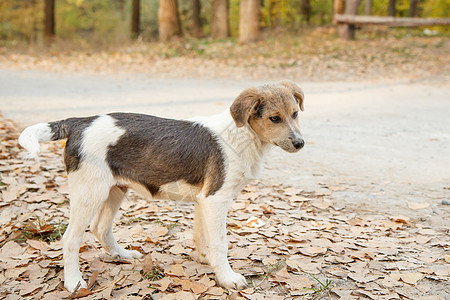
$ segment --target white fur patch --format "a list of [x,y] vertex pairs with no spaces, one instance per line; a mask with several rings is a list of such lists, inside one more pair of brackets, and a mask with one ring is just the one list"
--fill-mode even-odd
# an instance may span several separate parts
[[28,151],[29,153],[28,157],[38,159],[38,155],[40,152],[40,147],[39,142],[47,142],[51,141],[52,136],[51,129],[48,123],[40,123],[27,127],[21,134],[18,140],[20,145]]
[[107,115],[101,115],[83,132],[83,136],[82,147],[81,151],[83,155],[83,160],[90,161],[103,161],[106,165],[106,156],[109,146],[115,145],[120,137],[125,133],[125,130],[120,128],[115,125],[115,119]]
[[263,157],[272,146],[269,144],[263,144],[248,124],[240,128],[236,127],[229,111],[224,111],[223,113],[209,117],[201,117],[189,119],[192,121],[203,125],[208,128],[218,136],[218,140],[221,146],[227,163],[226,174],[226,178],[224,184],[223,189],[234,189],[233,194],[240,192],[240,189],[246,184],[249,179],[258,178],[262,168]]

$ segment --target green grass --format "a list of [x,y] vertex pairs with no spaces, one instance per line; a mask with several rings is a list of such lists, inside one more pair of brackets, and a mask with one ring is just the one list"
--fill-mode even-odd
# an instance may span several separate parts
[[154,222],[162,226],[167,228],[170,232],[170,230],[179,226],[180,226],[180,223],[178,221],[174,222],[164,222],[159,219],[155,219]]
[[268,277],[282,269],[286,264],[284,260],[281,259],[276,262],[277,263],[267,265],[264,274],[257,276],[257,277],[261,278],[261,281],[257,284],[255,284],[251,276],[249,276],[247,277],[247,281],[250,281],[250,285],[256,289],[257,288],[262,284],[261,283],[265,281]]
[[[326,279],[324,283],[314,276],[310,274],[307,275],[311,276],[315,281],[317,281],[319,285],[318,287],[308,288],[305,290],[311,290],[315,292],[311,295],[313,297],[310,299],[322,299],[324,295],[327,295],[331,300],[331,292],[334,287],[335,286],[333,281],[329,279]],[[306,295],[301,298],[304,300]]]
[[147,272],[141,271],[140,274],[141,274],[143,279],[148,279],[146,280],[154,281],[162,279],[164,276],[165,278],[163,270],[157,267],[154,267],[151,272]]

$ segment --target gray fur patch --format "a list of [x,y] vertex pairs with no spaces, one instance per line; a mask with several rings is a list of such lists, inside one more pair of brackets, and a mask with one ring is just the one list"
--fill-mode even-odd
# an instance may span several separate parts
[[75,118],[71,118],[63,120],[48,123],[50,127],[53,135],[51,140],[57,140],[67,138],[67,140],[64,152],[64,162],[68,173],[75,171],[78,169],[81,158],[81,151],[82,135],[85,129],[91,125],[91,123],[99,116],[91,116],[93,117]]

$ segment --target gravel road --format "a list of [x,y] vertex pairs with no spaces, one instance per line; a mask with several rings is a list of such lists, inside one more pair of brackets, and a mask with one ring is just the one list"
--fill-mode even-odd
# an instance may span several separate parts
[[[262,177],[263,181],[284,183],[308,190],[324,189],[328,186],[341,187],[342,191],[332,194],[336,198],[369,209],[381,209],[401,213],[407,211],[407,202],[431,202],[431,213],[440,207],[449,208],[439,204],[444,199],[450,199],[450,86],[420,83],[396,82],[375,83],[365,82],[299,82],[306,95],[305,112],[301,114],[302,131],[307,141],[305,148],[297,154],[289,154],[275,148],[266,160],[266,168]],[[1,69],[0,74],[0,110],[5,116],[14,120],[21,126],[74,116],[81,116],[118,111],[138,112],[176,118],[185,118],[216,113],[226,109],[241,90],[264,82],[210,79],[158,79],[136,75],[99,76],[80,74],[65,74]]]

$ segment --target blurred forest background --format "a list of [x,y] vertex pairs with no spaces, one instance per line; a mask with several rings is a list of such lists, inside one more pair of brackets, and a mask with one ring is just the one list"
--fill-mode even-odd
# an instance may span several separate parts
[[[262,36],[275,32],[298,33],[319,26],[328,26],[332,24],[333,14],[333,0],[180,0],[115,0],[109,1],[97,0],[16,0],[14,1],[0,1],[0,37],[2,46],[13,46],[21,43],[40,44],[45,40],[45,11],[48,5],[54,5],[54,32],[56,40],[75,41],[78,46],[104,46],[121,44],[136,38],[148,42],[168,39],[172,36],[182,36],[186,38],[224,38],[239,39],[239,20],[250,20],[256,12],[256,21]],[[450,0],[359,0],[359,14],[369,14],[379,16],[388,15],[404,17],[449,17],[450,7]],[[161,32],[162,18],[174,24],[169,24],[169,32]],[[447,32],[449,28],[439,27],[436,32]],[[244,9],[248,11],[246,15],[242,15]],[[243,41],[253,41],[254,37]],[[175,15],[170,15],[175,9]]]
[[[92,72],[110,73],[119,72],[144,73],[161,77],[258,78],[290,78],[294,80],[336,80],[428,78],[447,76],[450,44],[450,0],[110,0],[17,0],[13,1],[0,1],[0,67],[6,69],[27,69],[68,72]],[[380,19],[393,17],[397,20],[410,22],[433,21],[425,26],[395,27],[388,25],[357,25],[341,23],[336,16],[351,16]],[[435,26],[435,20],[439,21],[440,26]],[[344,33],[349,40],[342,39]]]

